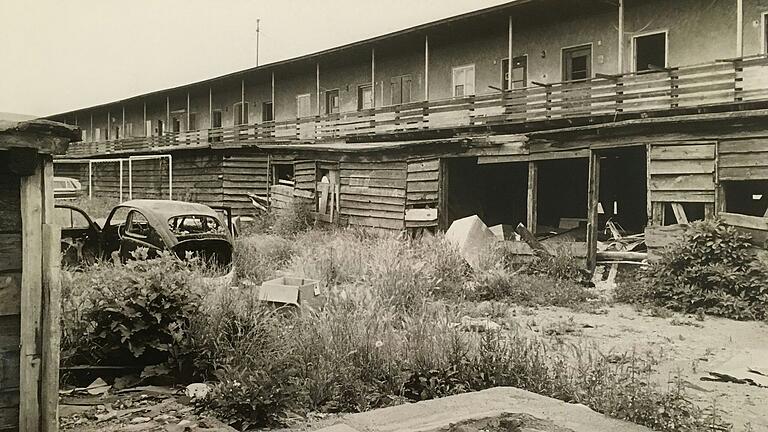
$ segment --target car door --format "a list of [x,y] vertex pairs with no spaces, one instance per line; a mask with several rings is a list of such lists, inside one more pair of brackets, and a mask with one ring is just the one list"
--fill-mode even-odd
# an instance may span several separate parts
[[56,205],[54,211],[54,223],[61,228],[61,243],[62,265],[75,267],[94,263],[101,254],[100,229],[83,210],[73,206],[63,205]]
[[144,254],[136,251],[140,249],[146,249],[146,258],[153,258],[157,257],[160,251],[165,249],[165,245],[155,229],[153,228],[144,214],[137,210],[132,210],[127,217],[125,228],[120,240],[120,246],[119,250],[120,258],[124,261],[138,258]]

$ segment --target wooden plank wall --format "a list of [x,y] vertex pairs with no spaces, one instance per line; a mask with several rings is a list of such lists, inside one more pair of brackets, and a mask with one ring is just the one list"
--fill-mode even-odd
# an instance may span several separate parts
[[313,160],[298,160],[294,162],[294,176],[295,188],[301,190],[311,192],[315,192],[317,179],[316,168],[316,162]]
[[359,162],[340,162],[340,214],[346,217],[350,225],[356,225],[396,230],[404,229],[404,216],[406,200],[407,168],[407,162],[403,161],[381,162]]
[[254,209],[247,194],[251,193],[262,196],[267,196],[269,180],[268,159],[267,155],[262,153],[235,153],[224,155],[221,171],[223,178],[223,205],[231,207],[234,215],[254,214]]
[[[439,201],[440,175],[440,161],[437,157],[431,159],[409,160],[407,167],[406,210],[415,209],[438,209]],[[406,221],[407,227],[432,227],[438,225],[439,215],[434,220]]]
[[723,180],[764,180],[768,179],[768,138],[760,139],[724,140],[718,144],[718,179]]
[[20,178],[3,172],[0,176],[0,431],[18,430],[19,412],[20,344],[20,314],[22,253],[20,199]]

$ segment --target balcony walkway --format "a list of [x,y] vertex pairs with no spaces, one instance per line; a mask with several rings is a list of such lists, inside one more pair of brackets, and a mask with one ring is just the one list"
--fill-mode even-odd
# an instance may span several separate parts
[[223,148],[280,142],[289,143],[415,132],[428,130],[516,125],[598,117],[604,122],[633,115],[673,115],[682,110],[734,105],[768,101],[768,56],[732,59],[705,64],[672,68],[656,71],[610,76],[602,75],[586,81],[534,85],[530,87],[486,95],[417,102],[344,113],[223,128],[165,134],[157,137],[139,137],[99,142],[84,142],[71,145],[67,155],[73,158],[108,154],[153,152],[192,148]]

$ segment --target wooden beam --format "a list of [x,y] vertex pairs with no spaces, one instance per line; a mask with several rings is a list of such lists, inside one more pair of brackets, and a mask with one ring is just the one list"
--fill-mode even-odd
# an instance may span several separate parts
[[213,116],[212,97],[212,87],[209,87],[209,129],[213,129]]
[[170,102],[169,96],[167,96],[166,99],[166,123],[164,129],[164,134],[170,131]]
[[507,83],[507,89],[512,91],[512,85],[513,79],[512,75],[513,69],[513,25],[512,16],[509,16],[508,21],[508,67],[507,72],[508,76]]
[[[124,137],[125,135],[125,107],[123,104],[122,109],[122,114],[121,131]],[[116,138],[120,138],[118,135]]]
[[678,224],[688,224],[689,222],[687,216],[683,207],[681,203],[672,202],[674,203],[670,203],[674,214]]
[[652,163],[652,145],[648,143],[645,147],[646,153],[646,188],[645,192],[646,196],[646,210],[647,214],[646,225],[652,224],[653,216],[653,211],[651,195],[651,182],[650,167]]
[[275,98],[275,75],[273,71],[271,74],[271,95],[272,117],[273,121],[276,121],[275,112],[276,103]]
[[538,178],[538,163],[531,160],[528,164],[528,176],[527,199],[527,217],[526,226],[532,233],[536,233],[537,229],[537,200]]
[[319,63],[320,62],[316,63],[316,91],[317,115],[320,116],[321,114],[321,107],[320,86],[320,68]]
[[22,239],[24,247],[22,253],[21,325],[20,358],[20,372],[19,431],[35,432],[40,430],[40,409],[39,388],[41,368],[41,315],[43,244],[42,239],[43,197],[43,169],[39,165],[32,176],[22,177],[20,201],[22,222]]
[[143,104],[143,122],[142,127],[144,130],[145,137],[149,137],[151,134],[151,129],[147,128],[147,116],[146,105],[146,101],[144,101]]
[[531,247],[536,255],[543,256],[551,256],[551,253],[538,241],[533,233],[528,229],[520,223],[515,227],[515,232],[520,235],[521,239],[527,244]]
[[42,351],[42,365],[40,387],[41,432],[58,432],[58,408],[60,337],[61,330],[60,321],[61,282],[60,277],[60,228],[53,223],[54,200],[53,183],[53,164],[51,159],[46,158],[44,162],[43,175],[45,197],[44,197],[42,235],[43,248],[42,265],[42,338],[43,342]]
[[624,74],[624,33],[625,21],[624,0],[618,0],[618,45],[617,58],[618,66],[617,64],[618,74]]
[[[744,29],[744,13],[743,0],[736,0],[737,6],[736,35],[736,57],[741,59],[744,55],[744,47],[743,43]],[[762,30],[765,32],[765,29]],[[765,44],[765,41],[762,42]]]
[[589,169],[588,188],[587,240],[587,266],[590,270],[594,270],[596,264],[597,258],[598,207],[599,201],[600,165],[600,158],[597,152],[591,150],[590,155]]
[[375,48],[371,48],[371,75],[372,107],[375,108],[376,106],[376,91],[375,68]]
[[190,94],[191,93],[187,92],[186,117],[187,117],[186,122],[186,130],[189,131],[190,129],[191,111],[191,107]]
[[429,39],[427,34],[425,37],[424,60],[424,100],[427,101],[429,100]]

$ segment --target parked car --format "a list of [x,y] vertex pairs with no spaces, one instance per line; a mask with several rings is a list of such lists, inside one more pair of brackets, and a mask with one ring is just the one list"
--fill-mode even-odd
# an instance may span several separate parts
[[79,180],[67,177],[54,177],[53,181],[54,193],[54,197],[57,199],[75,199],[82,193],[82,186]]
[[231,268],[233,247],[232,236],[228,227],[232,226],[231,221],[227,222],[212,208],[202,204],[165,200],[131,200],[123,203],[113,208],[103,224],[97,223],[83,210],[75,206],[63,204],[56,204],[56,221],[61,226],[62,262],[66,265],[88,264],[99,258],[105,259],[118,258],[122,261],[133,259],[135,250],[145,248],[149,258],[156,257],[161,250],[171,251],[182,259],[195,256],[226,271]]

